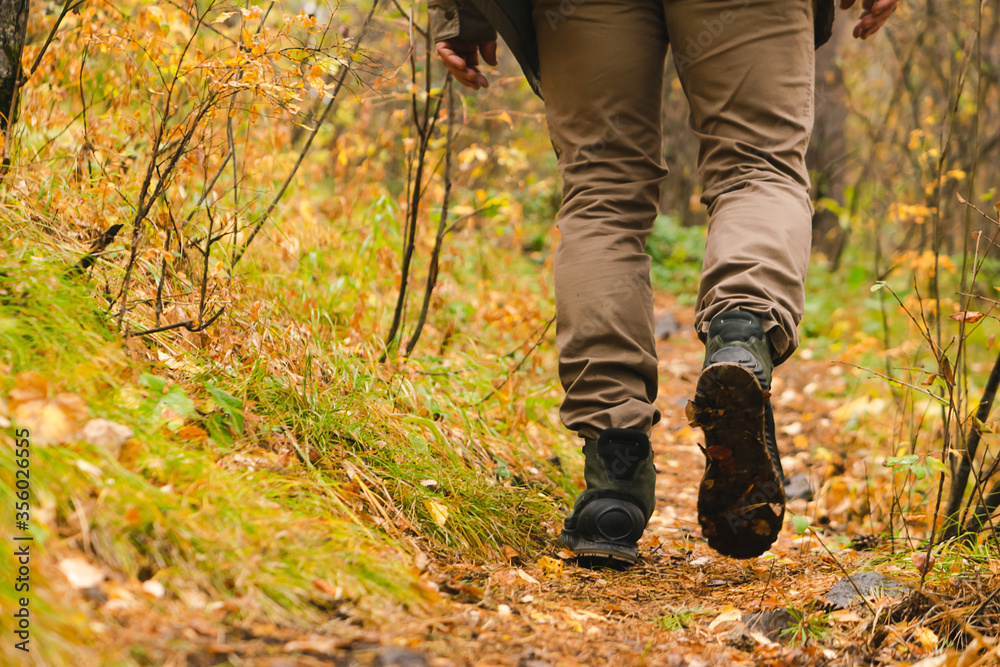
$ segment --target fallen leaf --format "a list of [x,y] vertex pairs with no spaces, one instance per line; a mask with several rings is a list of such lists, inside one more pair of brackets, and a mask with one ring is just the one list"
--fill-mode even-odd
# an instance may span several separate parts
[[850,623],[862,622],[863,618],[854,611],[846,610],[835,610],[828,615],[830,619],[837,622]]
[[340,588],[335,586],[327,581],[316,577],[312,582],[313,587],[319,591],[332,597],[338,599],[342,596],[342,592]]
[[82,440],[109,450],[117,457],[123,444],[135,434],[132,429],[124,425],[102,418],[97,418],[89,420],[84,426],[80,436]]
[[180,428],[176,431],[176,435],[183,439],[196,442],[204,440],[208,437],[208,433],[203,429],[195,425],[187,425]]
[[919,626],[914,631],[913,636],[919,641],[921,645],[926,651],[930,652],[935,650],[939,642],[938,636],[929,628],[925,626]]
[[30,431],[33,444],[50,444],[70,442],[75,440],[82,423],[89,415],[84,401],[78,396],[68,393],[60,393],[53,397],[49,397],[48,384],[44,377],[34,372],[26,372],[16,375],[16,387],[10,391],[9,407],[11,415],[20,427],[26,428]]
[[350,645],[351,640],[340,640],[324,637],[315,636],[302,640],[291,641],[285,644],[283,648],[285,652],[308,651],[324,654],[328,654],[333,652],[337,649]]
[[14,410],[21,404],[37,400],[44,400],[48,394],[48,383],[44,376],[37,372],[29,371],[20,373],[15,376],[15,386],[10,392],[9,409]]
[[93,588],[103,582],[106,576],[104,571],[90,564],[86,559],[76,557],[61,560],[57,566],[74,588],[81,589]]
[[518,568],[517,573],[520,578],[530,583],[535,584],[539,584],[539,581],[527,573],[522,569]]
[[166,592],[164,585],[154,579],[150,579],[142,583],[142,589],[148,594],[156,598],[163,598]]
[[911,554],[911,560],[919,572],[924,573],[924,574],[934,566],[936,559],[933,554],[928,558],[927,552],[923,551],[916,551]]
[[440,527],[444,527],[447,521],[449,513],[447,507],[438,501],[429,498],[424,500],[424,504],[434,522]]
[[733,623],[740,620],[743,614],[740,610],[726,604],[722,609],[720,613],[709,625],[709,631],[713,631],[721,625]]
[[554,577],[560,577],[563,573],[563,564],[562,560],[557,559],[545,556],[543,556],[536,561],[543,574]]

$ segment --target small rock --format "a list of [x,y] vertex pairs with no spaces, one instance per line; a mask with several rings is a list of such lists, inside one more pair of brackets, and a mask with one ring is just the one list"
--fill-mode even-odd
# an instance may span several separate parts
[[539,652],[533,648],[529,648],[521,654],[518,664],[518,667],[551,667],[551,665],[543,660],[539,659]]
[[784,485],[785,494],[787,500],[803,499],[809,501],[813,500],[813,492],[808,474],[800,473],[790,477]]
[[106,603],[109,599],[106,593],[96,586],[94,587],[86,588],[81,591],[84,598],[100,606]]
[[726,634],[723,642],[728,646],[749,653],[754,651],[757,647],[757,643],[744,623],[740,623]]
[[800,422],[795,422],[786,426],[781,429],[784,434],[790,437],[793,437],[802,434],[804,430],[804,425]]
[[655,334],[656,338],[665,340],[680,331],[676,320],[672,314],[668,312],[658,317],[655,324]]
[[907,586],[877,572],[869,571],[853,575],[837,582],[824,597],[829,602],[839,609],[846,608],[851,602],[859,597],[858,591],[865,596],[871,595],[875,590],[887,595],[901,595],[909,590]]
[[741,619],[749,631],[759,632],[772,641],[779,641],[783,631],[795,625],[796,619],[788,609],[778,609],[746,614]]
[[392,647],[388,647],[380,651],[376,659],[375,664],[381,667],[425,667],[427,663],[424,654],[407,649]]

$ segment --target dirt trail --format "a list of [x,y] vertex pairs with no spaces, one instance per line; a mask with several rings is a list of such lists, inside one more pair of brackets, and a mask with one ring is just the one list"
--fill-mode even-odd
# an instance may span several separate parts
[[[729,624],[725,619],[709,629],[715,619],[733,607],[741,612],[805,606],[843,575],[831,559],[801,545],[786,515],[786,525],[768,560],[737,561],[717,556],[701,539],[696,517],[696,493],[705,462],[700,449],[701,433],[688,427],[684,408],[693,391],[702,362],[703,348],[692,330],[693,311],[661,298],[657,311],[673,313],[680,330],[659,346],[661,424],[654,428],[653,439],[658,471],[657,508],[640,546],[640,564],[626,572],[586,570],[567,564],[561,573],[543,572],[533,558],[506,566],[451,565],[439,571],[446,579],[471,582],[485,593],[477,603],[451,605],[450,613],[427,622],[425,632],[404,642],[423,655],[411,664],[448,665],[515,665],[525,667],[572,665],[681,665],[754,664],[766,659],[775,664],[813,664],[833,657],[820,647],[798,648],[777,644],[729,641],[752,653],[726,644]],[[806,448],[814,435],[827,442],[837,437],[836,426],[827,416],[838,401],[813,398],[816,388],[838,381],[839,368],[826,361],[806,359],[808,352],[777,370],[773,389],[779,440],[787,473],[808,472]],[[397,664],[377,656],[375,664]],[[805,512],[804,499],[792,506]],[[547,555],[558,556],[556,545]]]
[[[555,537],[560,526],[549,526],[553,538],[549,549],[501,564],[429,562],[428,575],[439,586],[442,599],[424,616],[390,609],[377,625],[347,609],[305,638],[273,626],[241,628],[223,641],[213,640],[214,627],[162,628],[149,618],[136,618],[118,639],[128,645],[160,644],[174,640],[203,647],[199,651],[165,652],[176,665],[401,665],[405,667],[465,665],[532,667],[583,665],[719,665],[736,664],[801,665],[843,660],[845,655],[815,644],[803,647],[730,632],[742,613],[808,606],[843,575],[839,565],[814,542],[797,538],[789,517],[770,558],[737,561],[718,556],[702,540],[696,518],[696,492],[704,467],[700,432],[689,427],[684,412],[701,368],[703,347],[692,331],[693,311],[660,296],[656,311],[674,315],[679,330],[659,345],[661,423],[654,428],[653,439],[658,470],[657,507],[641,544],[639,564],[625,572],[587,570],[562,561]],[[773,387],[776,421],[786,474],[809,474],[816,489],[825,464],[809,461],[810,442],[848,443],[830,415],[844,400],[845,388],[840,366],[812,358],[807,348],[776,371]],[[557,570],[543,571],[536,559],[549,557]],[[796,500],[789,509],[806,514],[806,500]],[[849,553],[854,568],[866,556]],[[287,642],[296,642],[301,649],[289,655]]]

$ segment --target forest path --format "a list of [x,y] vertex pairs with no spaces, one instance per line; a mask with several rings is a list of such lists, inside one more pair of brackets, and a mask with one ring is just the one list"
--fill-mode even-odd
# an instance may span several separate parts
[[[657,297],[657,314],[672,313],[679,330],[659,345],[660,392],[657,402],[663,415],[652,436],[658,471],[656,511],[641,542],[639,564],[626,571],[592,571],[566,563],[561,571],[542,571],[534,554],[508,566],[437,563],[457,602],[449,606],[450,613],[427,622],[419,637],[411,636],[404,643],[422,655],[413,664],[508,665],[524,667],[575,665],[683,665],[752,664],[766,658],[774,664],[811,664],[832,658],[834,652],[815,645],[804,648],[779,643],[741,642],[730,636],[733,618],[747,612],[793,607],[806,608],[844,573],[816,542],[797,538],[789,516],[769,559],[738,561],[719,556],[702,540],[696,517],[696,494],[704,466],[701,431],[689,427],[684,413],[701,369],[704,348],[693,331],[694,311],[664,296]],[[844,402],[843,367],[815,358],[806,349],[776,371],[773,390],[777,426],[786,474],[809,474],[815,489],[821,470],[809,462],[809,447],[819,439],[829,444],[842,436],[830,413]],[[807,501],[797,500],[789,508],[804,514]],[[484,595],[471,595],[459,582],[469,582]],[[560,555],[554,539],[549,557]],[[398,664],[381,658],[374,664]]]
[[[329,620],[306,634],[268,624],[247,624],[222,636],[211,624],[167,631],[155,618],[138,615],[118,639],[125,645],[158,644],[177,633],[191,641],[168,664],[204,666],[222,664],[279,667],[322,665],[563,667],[577,665],[772,665],[853,664],[857,659],[857,640],[823,647],[818,633],[805,643],[773,633],[752,635],[737,630],[742,614],[785,609],[809,610],[843,575],[845,566],[855,570],[871,556],[846,550],[833,557],[813,538],[796,536],[791,514],[804,514],[823,525],[825,513],[835,518],[825,533],[856,537],[860,527],[837,519],[847,510],[831,508],[842,499],[824,490],[817,501],[791,500],[783,531],[767,556],[742,562],[717,555],[702,539],[696,516],[696,493],[704,468],[701,431],[689,426],[684,412],[700,372],[704,348],[693,332],[694,311],[661,294],[656,301],[657,315],[672,314],[678,329],[659,345],[661,422],[652,431],[657,478],[657,508],[641,541],[639,564],[625,571],[593,570],[575,566],[554,538],[560,526],[548,526],[552,539],[546,548],[534,554],[512,554],[509,563],[454,561],[435,556],[418,565],[440,593],[439,600],[416,612],[381,607],[377,599],[359,601],[365,612],[350,606],[330,610]],[[772,393],[785,474],[807,476],[815,490],[832,468],[845,466],[841,455],[855,445],[851,433],[834,415],[850,395],[844,367],[813,357],[807,345],[775,372]],[[841,638],[857,628],[861,618],[849,615],[837,621]],[[836,453],[822,460],[812,460],[817,443]]]

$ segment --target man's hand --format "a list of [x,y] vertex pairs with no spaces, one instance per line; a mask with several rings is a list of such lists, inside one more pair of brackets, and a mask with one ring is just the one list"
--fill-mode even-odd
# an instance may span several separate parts
[[478,67],[480,53],[488,65],[497,66],[497,40],[483,41],[461,40],[451,39],[442,41],[437,43],[437,51],[444,65],[461,84],[475,90],[488,87],[489,83]]
[[[899,0],[862,0],[862,6],[863,10],[859,22],[853,27],[853,34],[854,38],[866,39],[876,33],[881,28],[898,6]],[[841,0],[840,9],[848,9],[854,5],[855,0]]]

